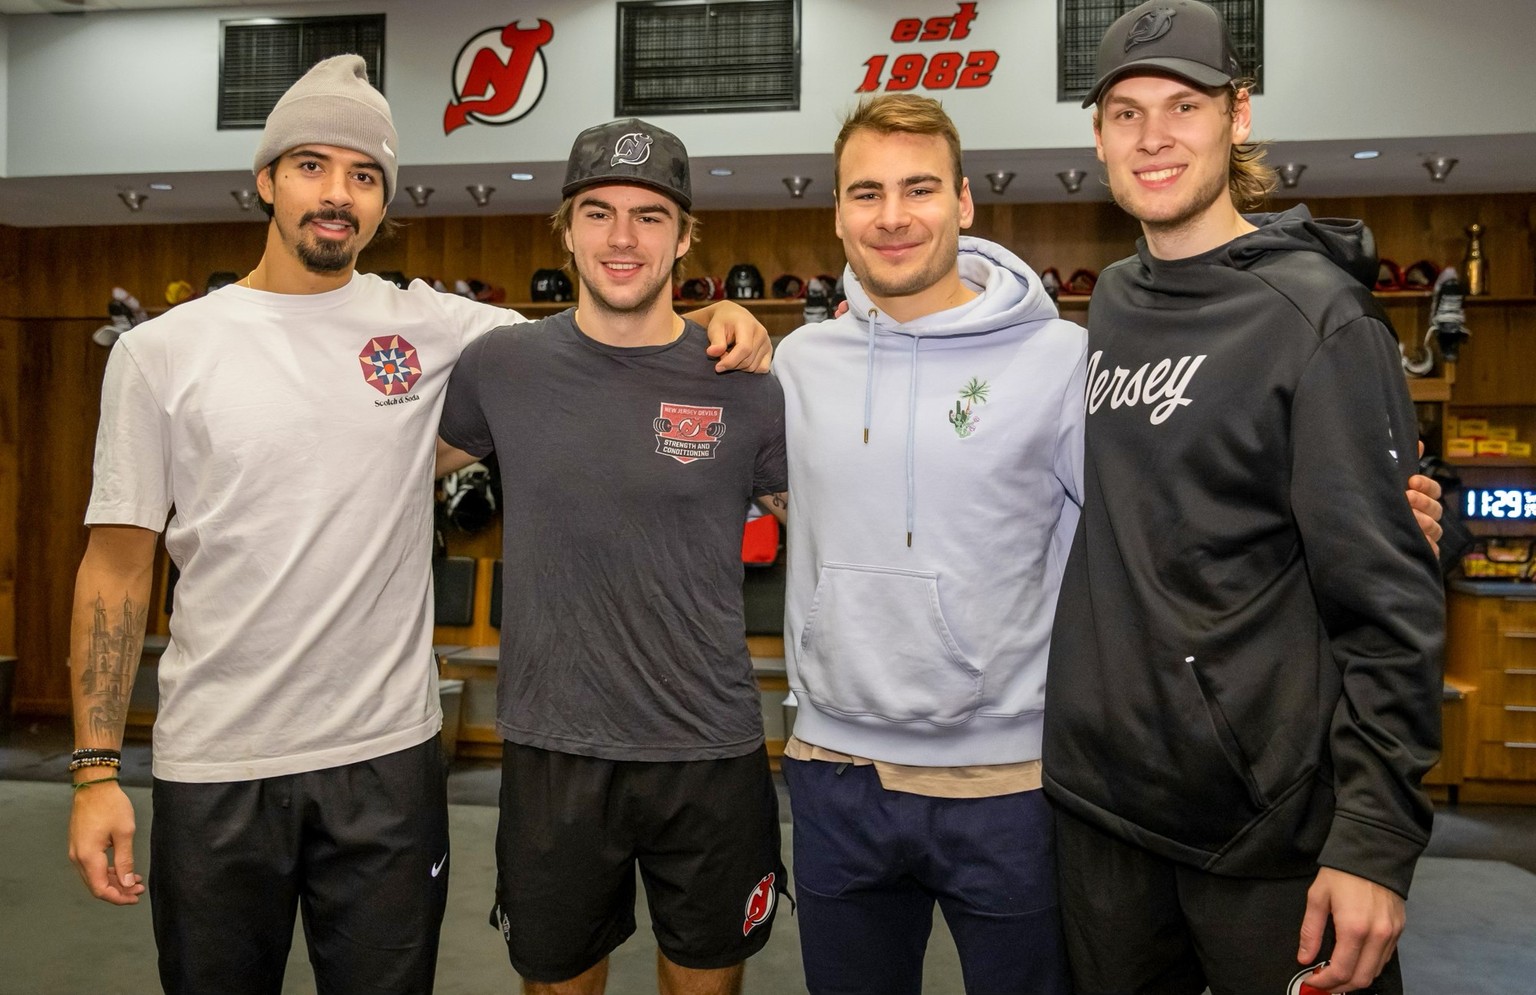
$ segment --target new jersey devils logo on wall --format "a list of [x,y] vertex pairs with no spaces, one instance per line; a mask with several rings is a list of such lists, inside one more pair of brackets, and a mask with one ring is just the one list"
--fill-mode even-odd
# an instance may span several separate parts
[[534,28],[521,28],[517,22],[501,27],[488,29],[472,37],[460,51],[454,66],[454,98],[445,108],[444,129],[445,135],[472,122],[495,125],[509,124],[528,114],[536,106],[545,88],[547,73],[542,48],[553,36],[553,25],[540,18]]

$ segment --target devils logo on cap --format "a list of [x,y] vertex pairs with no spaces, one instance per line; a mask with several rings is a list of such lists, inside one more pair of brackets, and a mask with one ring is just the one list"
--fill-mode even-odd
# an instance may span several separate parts
[[1125,50],[1129,51],[1137,45],[1155,40],[1167,34],[1171,27],[1176,11],[1168,7],[1159,7],[1139,17],[1128,33],[1125,44]]
[[616,143],[610,166],[616,166],[621,164],[632,165],[640,165],[647,161],[652,143],[651,136],[641,133],[630,133],[621,137]]

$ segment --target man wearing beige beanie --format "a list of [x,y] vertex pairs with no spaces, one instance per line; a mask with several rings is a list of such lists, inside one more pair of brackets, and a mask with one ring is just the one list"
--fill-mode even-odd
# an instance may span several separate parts
[[[116,779],[124,721],[145,627],[158,532],[180,572],[169,644],[159,666],[160,705],[155,727],[151,897],[162,984],[167,992],[278,993],[300,906],[319,991],[430,993],[447,888],[448,838],[444,773],[437,737],[441,719],[432,653],[431,484],[443,389],[463,346],[493,327],[523,320],[518,314],[437,292],[419,281],[407,289],[355,271],[356,258],[383,222],[396,189],[398,140],[388,105],[368,81],[360,56],[326,59],[297,82],[272,110],[253,166],[270,222],[262,260],[242,280],[140,325],[116,344],[105,376],[87,549],[77,577],[71,657],[76,726],[70,853],[91,893],[112,904],[136,904],[146,887],[134,864],[134,811]],[[718,305],[706,316],[719,369],[766,367],[766,334],[737,307]]]

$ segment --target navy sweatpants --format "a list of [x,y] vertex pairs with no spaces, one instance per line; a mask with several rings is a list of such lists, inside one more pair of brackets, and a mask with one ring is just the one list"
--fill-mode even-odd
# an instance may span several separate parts
[[921,990],[922,968],[936,901],[957,944],[966,991],[972,995],[1018,993],[1066,994],[1069,986],[1056,893],[1051,815],[1041,790],[981,799],[938,798],[885,790],[873,767],[784,758],[782,768],[790,792],[794,834],[794,873],[802,952],[809,990],[814,995],[915,995]]

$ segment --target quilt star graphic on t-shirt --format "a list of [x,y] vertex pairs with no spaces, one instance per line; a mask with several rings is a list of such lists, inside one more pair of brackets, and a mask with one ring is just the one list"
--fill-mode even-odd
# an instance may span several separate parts
[[395,335],[370,339],[358,356],[366,381],[383,394],[391,396],[408,393],[423,374],[414,347],[402,337]]

